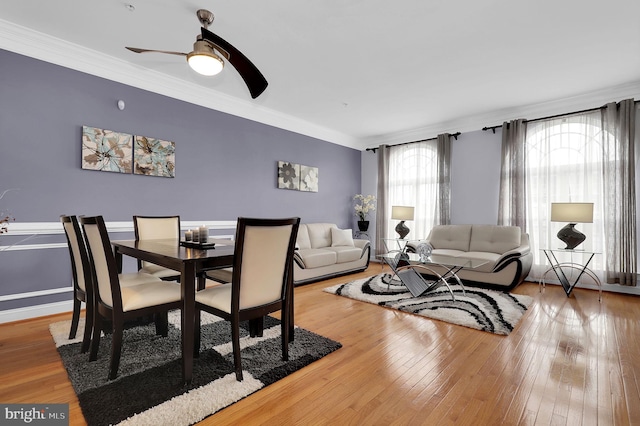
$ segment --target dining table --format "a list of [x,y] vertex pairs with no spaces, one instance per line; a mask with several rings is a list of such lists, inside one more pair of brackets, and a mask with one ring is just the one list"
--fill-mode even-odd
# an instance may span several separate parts
[[[152,239],[148,240],[118,240],[112,241],[114,254],[119,272],[122,272],[122,265],[123,255],[150,262],[180,272],[180,279],[182,306],[181,311],[181,336],[182,370],[184,384],[191,384],[193,371],[193,362],[196,351],[194,347],[195,291],[205,287],[206,271],[233,266],[235,245],[233,240],[217,239],[209,239],[209,243],[215,243],[213,247],[209,244],[206,249],[191,245],[185,248],[177,239]],[[287,304],[289,311],[289,338],[290,342],[294,341],[294,309],[292,276],[290,276],[289,292],[286,296],[289,300]]]
[[194,352],[194,334],[195,294],[196,288],[204,288],[205,278],[205,272],[209,270],[232,266],[234,257],[234,242],[230,240],[223,240],[214,247],[206,249],[182,246],[177,239],[159,239],[155,240],[123,240],[111,241],[119,271],[122,272],[122,256],[126,255],[138,259],[150,262],[180,272],[180,279],[182,306],[181,311],[181,333],[182,373],[185,384],[190,384],[192,379]]

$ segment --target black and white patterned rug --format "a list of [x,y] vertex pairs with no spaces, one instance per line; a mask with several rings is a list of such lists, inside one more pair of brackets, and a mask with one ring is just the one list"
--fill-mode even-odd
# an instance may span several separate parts
[[398,284],[388,285],[381,280],[385,273],[371,277],[323,289],[326,292],[418,315],[501,335],[509,335],[534,300],[529,296],[507,293],[465,286],[466,295],[459,285],[451,285],[455,298],[455,302],[445,286],[441,286],[435,290],[419,297],[413,297],[404,285]]
[[[295,340],[289,345],[289,361],[282,361],[280,321],[271,317],[266,317],[263,337],[249,338],[246,322],[241,331],[241,353],[244,381],[238,382],[235,377],[229,323],[202,312],[202,345],[200,357],[194,360],[193,383],[189,386],[182,385],[180,338],[180,312],[169,312],[170,329],[168,337],[156,336],[154,324],[133,326],[125,330],[119,374],[116,380],[107,381],[111,335],[102,337],[97,362],[88,362],[88,354],[80,354],[80,339],[68,340],[70,320],[51,324],[50,330],[80,403],[87,425],[191,425],[340,348],[340,343],[300,328],[295,328]],[[84,321],[82,320],[76,336],[83,336]]]

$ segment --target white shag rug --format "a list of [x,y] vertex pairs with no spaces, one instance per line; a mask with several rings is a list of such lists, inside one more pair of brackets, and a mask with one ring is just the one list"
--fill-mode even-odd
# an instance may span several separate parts
[[413,297],[405,286],[396,281],[389,285],[382,281],[382,277],[389,274],[381,274],[375,276],[347,283],[325,288],[325,292],[414,314],[501,335],[508,335],[519,321],[533,301],[530,296],[514,294],[472,287],[465,287],[465,293],[459,285],[451,285],[456,301],[452,299],[451,294],[445,286],[441,286],[435,290],[419,297]]

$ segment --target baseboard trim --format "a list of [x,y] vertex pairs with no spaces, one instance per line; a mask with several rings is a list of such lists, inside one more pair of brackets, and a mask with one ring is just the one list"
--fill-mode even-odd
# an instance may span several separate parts
[[8,310],[0,311],[0,323],[6,323],[46,316],[73,311],[73,301],[62,301],[53,303],[32,306]]

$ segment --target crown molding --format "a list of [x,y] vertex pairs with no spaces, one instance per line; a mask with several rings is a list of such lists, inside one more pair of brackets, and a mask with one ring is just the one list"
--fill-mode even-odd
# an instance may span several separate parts
[[254,102],[242,100],[212,89],[208,89],[196,84],[184,81],[150,69],[143,68],[105,54],[0,19],[0,48],[29,57],[162,95],[257,122],[351,148],[359,149],[359,141],[353,137],[294,117],[262,106]]
[[535,118],[601,106],[606,103],[632,97],[640,100],[640,80],[583,94],[541,103],[510,107],[389,134],[360,138],[349,135],[293,117],[265,107],[258,103],[233,97],[221,92],[178,79],[156,71],[136,66],[130,63],[101,53],[0,19],[0,48],[40,60],[187,102],[207,108],[343,146],[359,150],[384,144],[390,145],[430,138],[445,132],[472,132],[516,118]]
[[391,145],[431,138],[446,132],[453,133],[458,131],[462,133],[480,130],[484,127],[499,125],[506,121],[521,118],[532,119],[575,111],[600,107],[607,103],[630,98],[640,99],[640,80],[626,84],[605,88],[574,96],[541,103],[510,107],[489,112],[460,118],[423,127],[408,130],[388,135],[381,135],[364,139],[362,148],[373,147],[383,144]]

